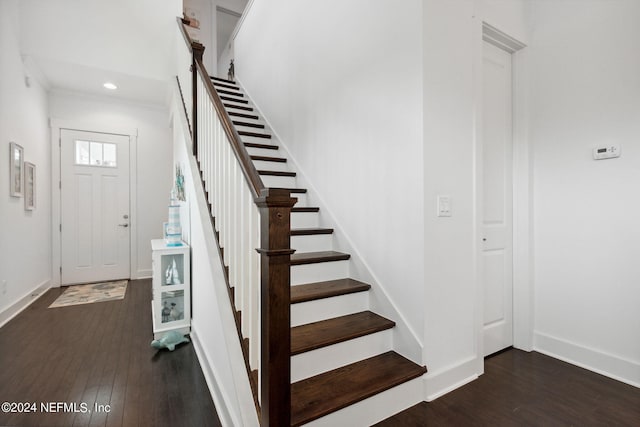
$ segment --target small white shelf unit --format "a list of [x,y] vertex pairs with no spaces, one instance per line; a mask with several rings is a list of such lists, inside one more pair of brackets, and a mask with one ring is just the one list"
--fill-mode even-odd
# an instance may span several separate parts
[[167,332],[176,330],[186,335],[190,333],[191,307],[190,258],[190,247],[183,241],[181,246],[168,246],[164,239],[155,239],[151,241],[152,251],[152,310],[154,339],[159,339]]

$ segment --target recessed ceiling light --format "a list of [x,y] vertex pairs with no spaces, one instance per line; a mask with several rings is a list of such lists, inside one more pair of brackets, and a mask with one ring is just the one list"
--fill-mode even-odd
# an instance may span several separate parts
[[116,88],[118,87],[114,84],[110,82],[107,82],[102,85],[107,89],[112,90],[118,89]]

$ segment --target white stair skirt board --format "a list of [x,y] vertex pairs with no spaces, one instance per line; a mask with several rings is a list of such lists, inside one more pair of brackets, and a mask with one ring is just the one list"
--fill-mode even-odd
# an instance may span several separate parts
[[291,248],[296,250],[297,253],[308,252],[328,251],[332,250],[333,244],[333,234],[316,234],[318,235],[313,235],[291,236],[291,240],[290,244]]
[[261,175],[261,178],[266,188],[270,188],[274,187],[279,188],[297,188],[296,178],[294,177],[281,176]]
[[[288,164],[286,163],[268,161],[254,160],[253,163],[257,170],[262,170],[283,171],[289,171]],[[271,157],[278,157],[276,156],[268,156]]]
[[319,212],[291,212],[291,228],[309,228],[318,227],[319,221]]
[[291,305],[291,326],[293,327],[328,319],[347,315],[369,310],[369,292],[366,291],[315,300]]
[[423,395],[422,382],[421,378],[416,378],[359,402],[345,408],[313,421],[304,425],[310,427],[362,426],[372,425],[423,401]]
[[347,259],[343,261],[337,261],[312,264],[296,265],[291,266],[291,284],[294,285],[333,280],[349,277],[349,263]]
[[384,353],[392,349],[392,330],[385,330],[315,350],[292,356],[291,361],[291,383],[304,379]]

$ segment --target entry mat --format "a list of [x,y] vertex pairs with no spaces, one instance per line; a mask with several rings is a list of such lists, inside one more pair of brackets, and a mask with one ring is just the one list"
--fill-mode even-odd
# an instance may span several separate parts
[[48,308],[52,308],[75,305],[117,300],[123,299],[125,295],[128,281],[126,280],[108,282],[69,286]]

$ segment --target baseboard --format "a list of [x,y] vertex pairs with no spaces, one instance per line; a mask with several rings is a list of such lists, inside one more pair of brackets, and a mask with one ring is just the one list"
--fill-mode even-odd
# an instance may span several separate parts
[[152,270],[150,269],[146,269],[142,270],[138,270],[136,280],[153,278],[152,277]]
[[477,362],[476,358],[472,357],[434,373],[428,373],[424,377],[425,400],[428,402],[432,401],[470,382],[478,378],[478,374],[476,370]]
[[640,387],[640,363],[626,359],[597,350],[572,342],[538,332],[534,332],[534,350],[541,353],[600,374],[636,387]]
[[190,336],[192,342],[204,376],[220,421],[223,426],[234,426],[234,422],[229,412],[222,392],[219,388],[214,370],[209,362],[206,352],[199,339],[197,332],[196,326],[192,324]]
[[8,322],[25,309],[32,303],[45,293],[45,291],[49,289],[51,281],[48,279],[42,282],[31,291],[0,313],[0,327],[4,326]]

